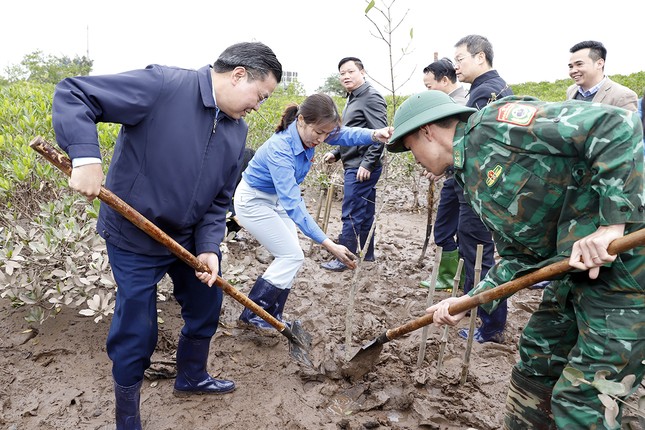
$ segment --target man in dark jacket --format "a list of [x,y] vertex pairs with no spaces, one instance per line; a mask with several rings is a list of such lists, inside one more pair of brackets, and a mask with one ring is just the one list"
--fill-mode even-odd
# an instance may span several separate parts
[[[478,35],[468,35],[459,40],[455,45],[455,67],[458,79],[462,82],[471,84],[466,107],[481,109],[491,102],[514,93],[493,67],[493,51],[492,44],[485,37]],[[459,245],[459,254],[464,260],[466,273],[464,289],[467,293],[473,286],[477,244],[483,244],[482,270],[481,274],[483,278],[494,263],[495,246],[490,232],[485,226],[479,217],[467,203],[463,194],[463,188],[455,181],[455,188],[459,201],[458,237]],[[503,331],[505,327],[507,316],[507,305],[505,300],[491,314],[479,308],[477,312],[482,324],[475,330],[474,339],[480,342],[503,342]],[[469,335],[467,329],[461,329],[458,334],[465,338]]]
[[[339,243],[345,246],[352,252],[363,249],[373,223],[375,214],[376,186],[382,170],[381,158],[384,149],[382,145],[340,146],[324,155],[324,162],[332,163],[342,159],[344,170],[344,194],[342,208],[342,231],[339,237]],[[365,71],[362,61],[355,57],[347,57],[340,60],[338,67],[341,83],[348,93],[348,100],[342,115],[343,126],[377,129],[387,126],[387,105],[383,96],[365,80]],[[343,271],[348,268],[336,258],[321,265],[325,269],[333,271]],[[374,236],[373,234],[363,259],[367,261],[374,261]]]
[[206,371],[210,342],[217,328],[222,301],[222,289],[212,287],[219,273],[220,244],[224,237],[226,216],[242,160],[248,128],[243,119],[246,114],[259,108],[281,80],[282,68],[273,51],[261,42],[235,44],[226,49],[214,63],[195,70],[153,65],[143,69],[112,75],[67,78],[57,85],[53,100],[52,119],[58,143],[72,159],[71,188],[92,199],[98,195],[103,177],[96,123],[108,122],[121,124],[106,182],[106,187],[164,231],[209,267],[210,273],[196,272],[162,245],[148,236],[107,205],[102,204],[97,225],[98,232],[106,241],[108,256],[117,285],[116,306],[107,341],[107,352],[113,364],[117,429],[141,429],[139,406],[140,388],[157,340],[156,285],[166,273],[171,277],[184,321],[177,348],[177,375],[173,391],[179,396],[194,394],[222,394],[235,390],[233,381],[212,378]]

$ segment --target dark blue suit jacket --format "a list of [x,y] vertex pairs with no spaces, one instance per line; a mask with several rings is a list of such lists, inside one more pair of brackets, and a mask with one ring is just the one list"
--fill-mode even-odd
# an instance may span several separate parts
[[[112,75],[68,78],[57,84],[53,101],[53,123],[58,144],[72,157],[100,157],[96,122],[122,123],[106,180],[105,186],[193,253],[219,252],[219,245],[224,236],[226,214],[239,172],[248,129],[244,120],[235,120],[220,112],[217,117],[209,66],[194,70],[152,65],[144,69]],[[100,235],[114,245],[133,252],[151,255],[167,255],[168,250],[106,205],[102,205],[97,226]]]

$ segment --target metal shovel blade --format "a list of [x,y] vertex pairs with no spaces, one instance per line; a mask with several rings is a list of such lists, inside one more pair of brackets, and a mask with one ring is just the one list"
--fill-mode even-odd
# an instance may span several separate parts
[[351,359],[345,365],[342,370],[343,376],[356,380],[360,379],[363,375],[369,372],[375,365],[383,348],[384,343],[388,342],[387,334],[383,333],[378,337],[360,347]]
[[289,351],[291,356],[299,362],[308,367],[313,368],[313,364],[307,352],[311,350],[312,342],[312,336],[304,329],[300,320],[294,320],[290,328],[287,326],[284,330],[289,330],[288,335],[283,332],[289,339]]
[[384,344],[388,342],[387,332],[383,332],[380,336],[361,346],[355,354],[349,361],[358,361],[365,358],[373,355],[378,356],[382,349]]

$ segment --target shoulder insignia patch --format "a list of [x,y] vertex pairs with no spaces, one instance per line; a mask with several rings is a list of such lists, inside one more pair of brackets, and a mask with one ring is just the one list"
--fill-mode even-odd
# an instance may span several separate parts
[[501,165],[497,164],[494,168],[487,171],[486,176],[486,183],[488,187],[491,187],[497,182],[503,171],[503,167]]
[[453,165],[458,168],[463,168],[463,155],[461,149],[454,149],[453,152]]
[[510,123],[521,126],[526,126],[531,123],[537,111],[536,107],[519,103],[507,103],[499,108],[497,117],[497,121]]

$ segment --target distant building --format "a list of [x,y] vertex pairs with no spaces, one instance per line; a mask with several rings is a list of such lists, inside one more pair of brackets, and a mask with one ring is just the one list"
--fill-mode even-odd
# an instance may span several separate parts
[[298,82],[298,72],[287,71],[283,71],[281,83],[283,87],[287,87],[290,83]]

